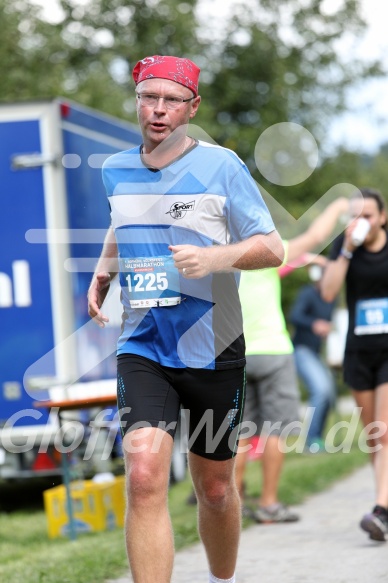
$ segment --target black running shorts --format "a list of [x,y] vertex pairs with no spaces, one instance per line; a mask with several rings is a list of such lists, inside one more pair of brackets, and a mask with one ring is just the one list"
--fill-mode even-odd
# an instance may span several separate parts
[[118,386],[118,404],[122,434],[143,427],[160,427],[174,437],[181,408],[183,409],[182,424],[187,428],[188,450],[205,458],[217,460],[226,460],[235,456],[237,448],[239,427],[242,417],[245,394],[245,367],[225,370],[216,370],[185,368],[180,369],[162,366],[158,363],[143,357],[131,354],[121,354],[117,356]]
[[359,351],[345,352],[343,368],[344,380],[347,385],[354,390],[358,391],[369,390],[373,390],[382,384],[388,383],[388,350],[381,350],[377,349],[374,351]]

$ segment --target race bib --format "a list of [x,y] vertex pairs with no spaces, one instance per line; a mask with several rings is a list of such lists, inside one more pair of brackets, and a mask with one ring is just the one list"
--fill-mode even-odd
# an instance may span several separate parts
[[121,260],[121,271],[124,273],[129,293],[130,307],[135,308],[166,307],[180,304],[181,300],[179,277],[179,273],[174,264],[172,256],[161,256],[157,257],[141,257]]
[[354,331],[355,335],[381,334],[388,333],[388,298],[383,298],[379,299],[359,300],[356,305],[355,323],[355,327]]

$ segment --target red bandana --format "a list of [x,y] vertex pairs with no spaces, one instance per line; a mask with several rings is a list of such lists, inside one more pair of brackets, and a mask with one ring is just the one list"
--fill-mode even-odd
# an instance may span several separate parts
[[155,55],[143,59],[136,64],[133,70],[132,74],[136,85],[142,81],[153,78],[159,78],[168,79],[187,87],[197,96],[198,94],[198,84],[200,69],[197,65],[190,60],[185,58],[180,58],[172,56],[161,56]]

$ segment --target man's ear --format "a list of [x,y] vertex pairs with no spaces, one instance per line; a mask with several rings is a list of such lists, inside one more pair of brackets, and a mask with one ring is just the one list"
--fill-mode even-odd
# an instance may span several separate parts
[[201,97],[199,96],[197,96],[192,102],[192,109],[190,113],[190,119],[192,119],[196,114],[201,101]]

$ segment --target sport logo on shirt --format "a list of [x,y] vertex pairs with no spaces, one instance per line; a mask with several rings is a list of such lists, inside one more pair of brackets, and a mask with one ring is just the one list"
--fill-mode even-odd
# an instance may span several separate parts
[[194,210],[195,202],[196,201],[192,201],[188,203],[178,202],[172,204],[169,211],[168,211],[164,214],[170,214],[172,218],[177,219],[177,220],[181,219],[186,215],[187,211],[191,211]]

